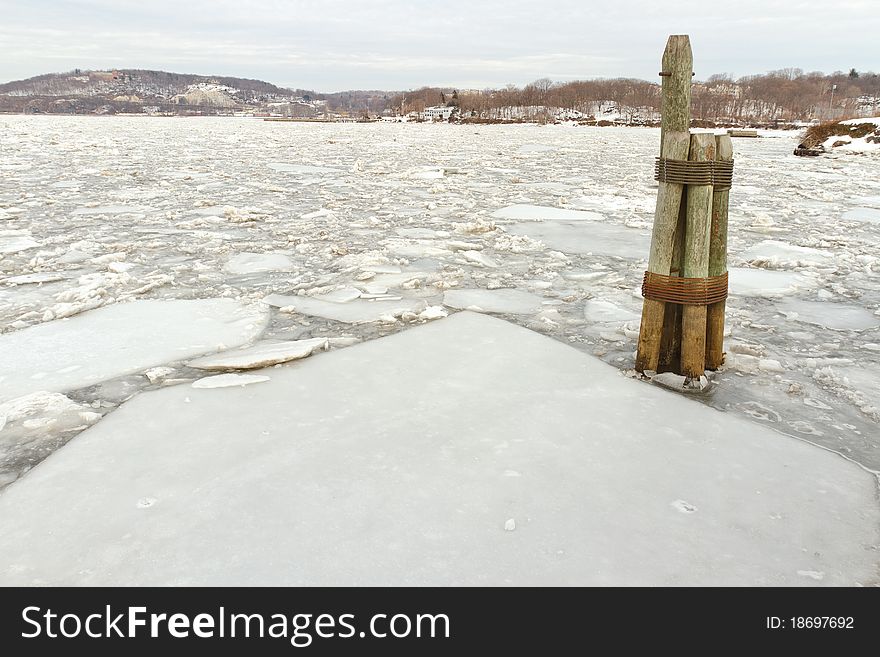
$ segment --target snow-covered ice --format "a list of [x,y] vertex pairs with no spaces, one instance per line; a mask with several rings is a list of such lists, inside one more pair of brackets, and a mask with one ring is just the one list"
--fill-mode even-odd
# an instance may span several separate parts
[[[622,377],[614,368],[547,337],[486,315],[464,313],[303,362],[296,368],[271,369],[271,380],[255,385],[203,390],[180,386],[142,393],[57,452],[0,495],[0,583],[7,585],[632,585],[870,585],[878,582],[873,547],[880,539],[875,477],[847,460],[729,413],[718,412],[676,394]],[[822,580],[801,576],[805,572],[824,572]]]

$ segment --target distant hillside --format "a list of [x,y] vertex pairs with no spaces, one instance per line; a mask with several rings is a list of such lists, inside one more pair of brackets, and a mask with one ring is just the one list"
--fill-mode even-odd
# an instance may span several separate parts
[[312,91],[286,89],[264,81],[222,76],[207,76],[148,70],[126,69],[100,71],[76,70],[68,72],[47,74],[23,80],[0,84],[0,111],[45,113],[103,113],[151,111],[169,113],[222,113],[237,110],[250,110],[294,104],[298,106],[293,114],[306,116],[317,112],[317,95]]

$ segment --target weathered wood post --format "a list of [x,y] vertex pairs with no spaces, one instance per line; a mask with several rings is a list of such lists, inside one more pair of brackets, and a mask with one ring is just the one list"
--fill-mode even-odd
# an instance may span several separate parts
[[[681,336],[682,306],[678,304],[670,304],[665,304],[663,331],[657,372],[678,371],[681,357]],[[669,276],[681,277],[682,261],[684,245],[687,205],[682,201],[680,208],[673,245],[673,250]]]
[[[720,276],[727,273],[727,246],[729,185],[720,185],[716,182],[713,193],[711,230],[710,235],[708,276]],[[723,339],[725,320],[726,301],[722,300],[707,307],[706,345],[706,369],[717,370],[723,363]],[[732,141],[729,135],[716,135],[716,161],[733,162],[733,150]]]
[[[687,207],[682,274],[683,278],[695,278],[704,279],[708,276],[709,260],[709,241],[713,195],[713,187],[709,176],[710,184],[687,184]],[[682,314],[681,374],[690,379],[697,379],[704,374],[706,346],[706,306],[701,304],[683,305]],[[713,134],[705,133],[692,134],[688,160],[692,162],[711,162],[715,160],[715,138]]]
[[[668,40],[662,59],[661,124],[661,157],[676,160],[687,160],[690,141],[689,133],[691,84],[693,60],[688,35],[671,35]],[[684,185],[660,181],[659,186],[648,266],[648,271],[666,276],[670,274],[674,240]],[[645,298],[643,308],[635,369],[641,372],[657,370],[664,322],[665,302]]]

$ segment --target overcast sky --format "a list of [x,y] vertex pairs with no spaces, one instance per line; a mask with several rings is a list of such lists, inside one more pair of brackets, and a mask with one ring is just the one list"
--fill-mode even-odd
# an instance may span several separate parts
[[504,0],[264,0],[260,2],[217,0],[0,0],[0,82],[73,69],[137,68],[258,78],[284,86],[330,91],[350,89],[407,89],[425,85],[477,88],[522,84],[544,76],[558,81],[596,77],[636,77],[655,80],[667,34],[690,34],[698,80],[723,71],[738,76],[789,67],[828,72],[853,68],[880,72],[880,14],[878,1],[732,1],[715,3],[671,0]]

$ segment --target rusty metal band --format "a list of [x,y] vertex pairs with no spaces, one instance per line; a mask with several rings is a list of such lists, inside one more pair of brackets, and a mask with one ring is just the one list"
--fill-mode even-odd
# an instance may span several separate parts
[[687,185],[714,185],[714,191],[724,191],[731,189],[733,176],[733,160],[727,161],[698,161],[676,160],[657,157],[655,161],[654,178],[659,182]]
[[725,300],[728,295],[728,273],[717,276],[701,278],[689,278],[674,276],[667,276],[645,271],[642,287],[642,297],[653,300],[684,305],[710,305]]

